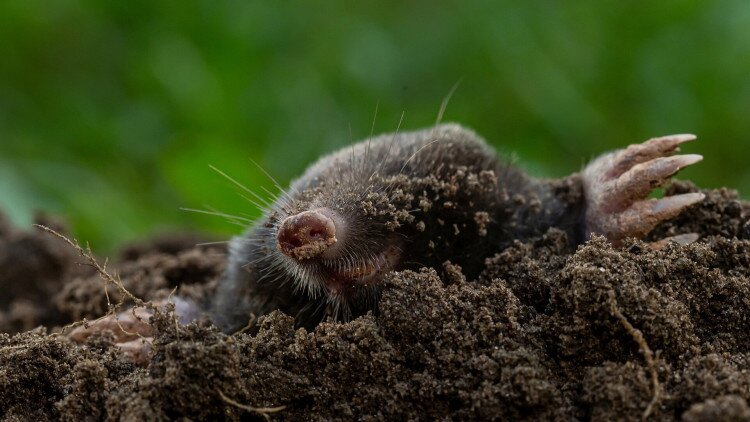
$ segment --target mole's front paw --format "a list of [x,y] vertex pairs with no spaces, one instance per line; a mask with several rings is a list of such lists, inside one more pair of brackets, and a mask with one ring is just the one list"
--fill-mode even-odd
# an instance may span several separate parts
[[662,221],[676,216],[687,207],[703,200],[705,196],[701,193],[690,193],[671,196],[658,199],[646,199],[653,189],[666,184],[669,178],[685,167],[701,161],[703,157],[695,154],[683,155],[673,155],[681,144],[695,139],[695,135],[683,134],[651,139],[641,144],[631,145],[625,149],[601,156],[587,166],[583,173],[583,179],[586,202],[585,226],[587,239],[594,233],[603,235],[615,244],[627,237],[641,238],[648,234],[656,225]]
[[152,340],[152,328],[149,322],[152,312],[144,308],[133,308],[115,315],[110,315],[95,321],[85,326],[79,326],[69,333],[69,338],[82,344],[92,334],[105,331],[111,331],[114,335],[114,343],[128,359],[139,365],[144,366],[148,363],[148,357]]
[[[153,311],[144,307],[136,307],[115,315],[110,315],[92,322],[86,326],[79,326],[70,332],[69,338],[76,342],[81,343],[85,342],[88,337],[97,332],[110,331],[114,334],[114,343],[127,359],[141,366],[146,366],[150,359],[149,355],[153,338],[152,328],[150,321]],[[171,301],[163,300],[154,303],[155,307],[166,311],[169,303],[174,304],[174,313],[180,325],[184,325],[197,319],[200,314],[200,310],[192,301],[175,296]]]

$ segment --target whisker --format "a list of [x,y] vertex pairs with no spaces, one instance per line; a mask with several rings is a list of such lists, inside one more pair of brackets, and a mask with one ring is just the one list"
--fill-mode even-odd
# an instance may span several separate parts
[[459,79],[453,86],[447,95],[443,100],[436,119],[435,126],[435,130],[441,122],[450,100],[452,96],[460,84],[462,79]]
[[[375,166],[375,168],[367,179],[366,183],[368,184],[364,191],[372,191],[375,184],[373,178],[385,168],[391,158],[391,151],[395,143],[404,120],[404,116],[406,115],[406,111],[404,110],[398,120],[398,124],[396,126],[396,130],[388,143],[388,148],[380,161],[379,165]],[[387,191],[393,183],[389,183],[385,188],[378,188],[378,191]]]
[[440,139],[436,139],[426,144],[421,147],[406,160],[403,165],[398,174],[400,175],[412,159],[413,159],[423,150],[427,148],[440,141]]
[[227,244],[231,242],[231,240],[226,240],[228,241],[224,241],[204,242],[195,244],[195,246],[199,246],[197,247],[203,246],[207,246],[218,245]]
[[185,211],[203,214],[221,217],[227,218],[233,220],[239,220],[251,223],[254,220],[234,215],[232,215],[220,212],[206,210],[187,208],[180,208],[181,211]]
[[[405,110],[402,112],[398,122],[396,130],[393,135],[390,142],[384,158],[382,159],[380,164],[373,172],[368,179],[370,182],[374,176],[383,169],[385,165],[390,157],[391,151],[394,143],[395,143],[405,116]],[[371,189],[372,185],[371,183],[370,187]]]
[[350,159],[349,168],[352,170],[356,169],[355,168],[355,146],[353,136],[353,132],[352,127],[350,122],[348,126],[349,132],[349,139],[348,139],[350,147]]
[[[206,204],[203,204],[204,208],[207,210],[214,212],[222,213],[223,212],[216,208]],[[240,218],[245,218],[254,221],[253,217],[244,213],[240,213],[242,214],[236,215],[233,217]]]
[[371,126],[371,130],[369,136],[369,138],[372,138],[374,131],[375,126],[378,112],[379,108],[379,101],[376,103],[373,120]]
[[365,152],[362,163],[362,176],[365,173],[367,164],[369,161],[369,154],[371,150],[371,141],[373,136],[378,112],[379,108],[379,102],[377,102],[375,108],[373,119],[369,136],[368,135],[367,142]]
[[261,188],[264,192],[272,197],[276,197],[276,195],[264,186],[261,186]]
[[225,173],[214,166],[209,164],[209,168],[216,172],[240,188],[246,192],[250,194],[256,198],[267,206],[270,206],[269,202],[265,199],[261,197],[256,193],[242,184]]
[[[289,194],[277,180],[259,164],[251,158],[249,158],[251,162],[273,182],[277,189],[279,189],[286,197],[291,199],[291,196]],[[288,187],[296,194],[299,195],[299,192],[292,186]]]
[[268,206],[264,206],[258,202],[242,194],[239,194],[242,198],[249,202],[256,207],[261,210],[265,209]]
[[259,263],[269,259],[272,259],[272,257],[269,253],[269,255],[264,255],[249,262],[245,265],[253,266]]
[[[451,89],[447,95],[443,100],[437,116],[432,136],[435,136],[435,132],[437,129],[437,127],[440,123],[447,108],[449,102],[452,96],[460,84],[461,80],[459,80]],[[399,169],[398,175],[401,175],[406,167],[421,151],[439,141],[441,139],[435,139],[421,147],[406,160],[400,170]],[[386,190],[391,188],[393,184],[394,180],[386,187]]]
[[316,315],[320,313],[322,308],[327,305],[326,300],[321,300],[319,299],[316,301],[317,305],[313,313],[315,315]]

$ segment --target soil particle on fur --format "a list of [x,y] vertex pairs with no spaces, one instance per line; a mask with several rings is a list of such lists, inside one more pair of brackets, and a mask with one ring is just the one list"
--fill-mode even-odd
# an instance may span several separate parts
[[[526,243],[517,242],[488,256],[477,279],[467,278],[460,267],[446,261],[441,268],[398,272],[387,277],[378,315],[369,314],[347,323],[324,322],[312,331],[294,328],[293,318],[278,311],[260,318],[258,332],[224,335],[206,320],[178,327],[171,313],[157,311],[151,319],[155,334],[150,365],[141,369],[121,357],[109,332],[92,336],[81,346],[51,332],[81,317],[93,318],[108,310],[102,282],[65,246],[38,231],[24,232],[0,224],[0,312],[0,383],[0,420],[165,420],[187,418],[194,420],[354,420],[642,420],[750,420],[750,206],[729,189],[706,191],[706,201],[656,229],[653,238],[695,232],[703,237],[688,246],[670,245],[656,252],[638,240],[616,249],[599,237],[573,249],[564,231],[554,229]],[[162,241],[127,249],[112,266],[130,291],[146,299],[164,298],[173,291],[199,302],[211,295],[225,264],[223,250]],[[695,191],[693,185],[677,182],[667,193]],[[27,314],[12,310],[25,306],[35,311]],[[110,301],[119,299],[113,288]]]

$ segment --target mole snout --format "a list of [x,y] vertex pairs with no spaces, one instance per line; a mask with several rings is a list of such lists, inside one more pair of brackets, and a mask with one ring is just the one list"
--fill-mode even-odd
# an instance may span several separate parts
[[319,209],[302,212],[288,217],[282,221],[277,234],[277,246],[281,252],[299,261],[313,258],[320,255],[337,242],[336,233],[336,225],[326,210]]

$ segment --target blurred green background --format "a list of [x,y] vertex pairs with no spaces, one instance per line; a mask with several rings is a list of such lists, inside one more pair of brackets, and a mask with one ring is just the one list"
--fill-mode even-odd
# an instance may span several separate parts
[[256,190],[274,186],[250,160],[254,159],[284,185],[320,154],[369,135],[376,105],[375,133],[393,131],[403,111],[405,130],[433,124],[441,101],[457,81],[461,81],[444,118],[473,128],[535,175],[557,177],[579,170],[585,161],[603,151],[662,134],[692,132],[701,138],[685,150],[706,155],[706,161],[682,174],[706,187],[731,186],[750,193],[750,1],[599,1],[563,2],[539,1],[405,2],[383,1],[366,4],[331,2],[175,0],[163,1],[7,0],[0,2],[0,206],[19,224],[28,224],[35,209],[66,216],[80,241],[89,241],[97,251],[111,251],[115,245],[159,231],[175,229],[203,230],[224,236],[241,230],[222,219],[180,211],[179,207],[210,208],[257,217],[258,210],[238,196],[238,190],[207,167],[211,163]]

